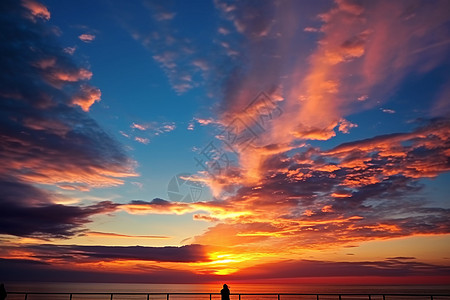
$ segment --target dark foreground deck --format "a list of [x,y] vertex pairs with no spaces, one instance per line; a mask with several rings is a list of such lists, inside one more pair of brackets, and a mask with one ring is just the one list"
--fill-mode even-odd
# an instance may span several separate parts
[[[220,293],[84,293],[80,292],[74,293],[54,293],[32,292],[9,292],[6,300],[13,300],[17,299],[26,300],[81,300],[139,300],[170,300],[192,299],[207,300],[216,300],[220,299]],[[303,293],[235,293],[230,296],[230,300],[255,300],[259,299],[286,300],[292,300],[296,299],[300,300],[355,300],[359,299],[380,300],[445,300],[450,300],[450,294],[435,294],[431,293],[425,294],[362,294],[340,293],[323,293],[319,294]]]

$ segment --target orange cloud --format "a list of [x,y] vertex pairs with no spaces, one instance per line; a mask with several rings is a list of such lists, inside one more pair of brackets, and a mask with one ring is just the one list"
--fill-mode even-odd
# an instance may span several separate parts
[[[47,20],[51,19],[50,18],[50,13],[46,6],[39,2],[31,0],[22,0],[21,2],[22,6],[28,9],[31,13],[33,17],[38,17]],[[36,18],[32,19],[35,20],[35,19]]]
[[82,80],[87,80],[91,79],[93,73],[88,70],[81,68],[80,69],[74,70],[55,70],[55,71],[48,74],[49,77],[53,80],[67,82],[76,82]]
[[101,93],[100,89],[86,85],[81,85],[79,93],[72,98],[72,104],[77,105],[81,107],[83,111],[88,112],[91,106],[96,102],[100,101]]

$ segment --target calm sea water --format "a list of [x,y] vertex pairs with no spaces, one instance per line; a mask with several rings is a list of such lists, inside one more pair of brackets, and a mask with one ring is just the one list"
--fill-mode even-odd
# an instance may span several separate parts
[[[368,294],[395,294],[404,293],[425,295],[416,297],[387,296],[385,300],[412,300],[431,299],[430,295],[443,294],[450,295],[450,286],[438,285],[428,286],[414,285],[380,286],[358,285],[353,286],[339,285],[313,285],[291,284],[255,284],[229,283],[230,289],[233,294],[242,293],[302,293],[323,294],[328,293],[345,294],[343,293],[366,294],[362,296],[341,296],[342,300],[349,299],[369,299]],[[222,284],[136,284],[114,283],[5,283],[8,292],[34,292],[57,293],[219,293]],[[27,300],[41,300],[46,299],[51,300],[70,299],[70,295],[28,295]],[[111,295],[73,295],[71,300],[94,300],[111,299]],[[210,299],[208,295],[170,295],[170,299],[174,300],[189,299]],[[272,299],[277,299],[277,295],[242,295],[241,300]],[[147,299],[147,295],[114,295],[113,299],[119,300],[132,299]],[[279,299],[316,299],[316,296],[283,296]],[[25,299],[24,295],[16,295],[9,293],[7,300],[20,299]],[[149,300],[167,299],[167,295],[150,295]],[[339,296],[320,296],[320,300],[339,299]],[[433,300],[450,299],[450,297],[438,297],[434,296]],[[371,296],[372,300],[384,299],[381,296]],[[232,295],[231,300],[239,300],[239,295]],[[212,299],[220,299],[220,295],[212,295]]]

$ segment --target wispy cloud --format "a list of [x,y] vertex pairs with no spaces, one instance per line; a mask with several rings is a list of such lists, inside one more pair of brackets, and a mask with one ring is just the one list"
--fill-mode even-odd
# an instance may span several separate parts
[[175,17],[176,13],[164,12],[160,12],[155,15],[156,20],[160,21],[171,20]]
[[395,112],[395,110],[383,108],[380,108],[381,111],[385,113],[392,114],[396,113]]
[[135,137],[134,140],[138,142],[143,144],[147,144],[151,142],[150,141],[148,138],[139,137]]
[[149,125],[145,124],[132,123],[131,128],[140,129],[138,130],[144,131],[148,129],[149,127]]
[[178,29],[175,28],[176,14],[167,2],[146,1],[140,9],[144,25],[136,25],[136,20],[123,16],[121,23],[130,33],[132,37],[148,50],[150,58],[156,62],[166,75],[170,84],[175,92],[179,95],[183,94],[194,88],[205,84],[205,79],[209,73],[209,66],[207,62],[210,55],[204,44],[196,41],[197,35],[186,36],[186,32],[181,33]]
[[120,134],[125,137],[133,139],[139,143],[146,144],[150,143],[154,136],[155,137],[170,132],[176,129],[176,124],[173,122],[158,122],[152,121],[154,122],[133,122],[130,126],[131,130],[125,131],[120,131]]
[[73,55],[75,52],[77,48],[75,47],[67,47],[63,49],[64,52],[70,55]]
[[306,32],[319,32],[320,30],[318,28],[310,27],[305,27],[304,30]]

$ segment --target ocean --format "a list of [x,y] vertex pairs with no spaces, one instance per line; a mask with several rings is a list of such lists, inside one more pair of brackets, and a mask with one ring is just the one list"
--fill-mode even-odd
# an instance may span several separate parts
[[[360,296],[341,296],[341,300],[350,299],[369,299],[368,293],[372,295],[371,300],[384,299],[381,295],[376,296],[372,294],[417,294],[422,296],[386,296],[384,300],[412,300],[431,299],[430,295],[444,294],[450,295],[450,287],[446,285],[314,285],[292,284],[264,284],[228,283],[232,294],[230,300],[278,299],[276,295],[241,295],[240,299],[238,293],[292,293],[315,294],[365,294]],[[68,293],[63,295],[37,295],[29,294],[26,300],[49,300],[70,299],[69,293],[208,293],[207,295],[169,295],[170,299],[176,300],[187,299],[210,299],[210,293],[219,293],[222,287],[220,283],[214,284],[140,284],[118,283],[4,283],[9,294],[6,300],[25,299],[25,294],[12,294],[12,292]],[[91,300],[112,299],[110,294],[103,295],[72,295],[72,300]],[[317,299],[315,295],[281,295],[279,300],[296,299]],[[117,300],[134,299],[147,299],[147,295],[121,295],[117,294],[112,297]],[[318,298],[324,300],[339,299],[339,295],[323,295]],[[152,300],[161,299],[167,299],[167,295],[150,295],[148,299]],[[450,299],[450,296],[443,297],[433,296],[433,300]],[[211,295],[211,299],[219,299],[221,295]]]

